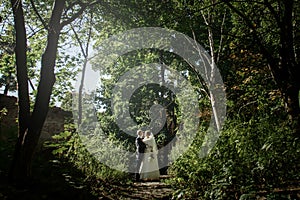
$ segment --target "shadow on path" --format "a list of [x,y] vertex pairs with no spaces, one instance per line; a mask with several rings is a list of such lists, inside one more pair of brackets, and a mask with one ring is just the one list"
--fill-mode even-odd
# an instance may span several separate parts
[[149,200],[154,199],[171,199],[173,191],[170,185],[166,184],[163,180],[169,178],[168,176],[161,176],[160,181],[135,182],[129,185],[125,186],[118,186],[114,188],[108,193],[104,195],[103,199],[108,199],[106,198],[113,199],[132,200],[136,199],[137,200],[141,200],[145,199]]

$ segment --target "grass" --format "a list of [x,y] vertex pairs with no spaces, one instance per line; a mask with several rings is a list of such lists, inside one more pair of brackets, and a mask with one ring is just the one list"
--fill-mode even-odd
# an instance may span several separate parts
[[2,130],[0,134],[1,138],[0,143],[0,199],[9,200],[19,199],[38,200],[43,199],[47,200],[54,199],[85,199],[89,200],[98,199],[99,195],[92,194],[90,185],[87,181],[85,175],[70,164],[61,160],[57,160],[51,153],[50,149],[46,149],[37,153],[35,157],[32,169],[33,174],[32,178],[28,184],[20,186],[10,183],[8,176],[9,168],[11,164],[15,141],[17,137],[15,128],[11,128],[10,130]]

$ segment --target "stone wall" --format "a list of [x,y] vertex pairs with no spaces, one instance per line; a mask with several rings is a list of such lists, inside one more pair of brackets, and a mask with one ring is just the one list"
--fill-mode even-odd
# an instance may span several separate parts
[[[68,111],[64,111],[63,109],[57,107],[53,107],[51,108],[50,108],[43,128],[42,131],[40,139],[40,143],[41,143],[47,140],[51,140],[51,139],[53,135],[61,132],[64,131],[64,125],[66,121],[72,118],[72,113]],[[6,114],[0,114],[1,115],[0,122],[0,140],[6,140],[7,134],[4,132],[10,130],[15,129],[16,125],[17,127],[17,122],[16,122],[18,114],[17,99],[16,97],[10,96],[6,96],[2,94],[0,94],[0,110],[4,109],[5,107],[7,111]],[[17,137],[17,132],[16,135]]]

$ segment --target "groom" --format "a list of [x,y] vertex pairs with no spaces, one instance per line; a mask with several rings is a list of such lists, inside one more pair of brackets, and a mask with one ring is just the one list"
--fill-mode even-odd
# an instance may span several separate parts
[[136,171],[135,175],[136,181],[140,181],[140,176],[139,171],[143,158],[146,147],[145,143],[142,141],[144,136],[144,134],[142,130],[138,130],[137,133],[137,137],[135,141],[137,151],[136,160]]

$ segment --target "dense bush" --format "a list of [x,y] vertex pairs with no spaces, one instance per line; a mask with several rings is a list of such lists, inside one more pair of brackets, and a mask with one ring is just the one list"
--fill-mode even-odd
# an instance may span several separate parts
[[288,125],[276,119],[268,118],[258,118],[243,122],[240,120],[234,120],[228,121],[216,145],[209,155],[202,159],[199,158],[200,147],[202,142],[200,137],[184,155],[173,164],[169,170],[174,176],[171,182],[177,190],[175,196],[182,196],[200,199],[249,199],[247,195],[256,194],[263,190],[269,192],[268,199],[276,199],[276,194],[272,194],[273,189],[279,187],[285,187],[288,185],[293,185],[293,181],[299,181],[300,175],[297,170],[300,166],[299,161],[299,139],[294,137]]
[[[116,170],[112,169],[98,161],[95,157],[91,155],[91,154],[83,144],[81,138],[76,131],[73,124],[69,124],[65,127],[65,131],[52,137],[56,140],[47,144],[47,146],[53,149],[52,153],[60,158],[65,159],[70,163],[80,170],[86,175],[87,179],[95,180],[96,179],[100,179],[107,182],[123,182],[129,181],[129,174]],[[107,143],[107,146],[109,146],[113,143],[116,144],[113,137],[112,139],[108,140],[112,143]],[[108,156],[113,156],[112,152],[107,152]],[[105,152],[108,149],[99,149],[97,150]],[[122,145],[120,141],[117,145]]]

